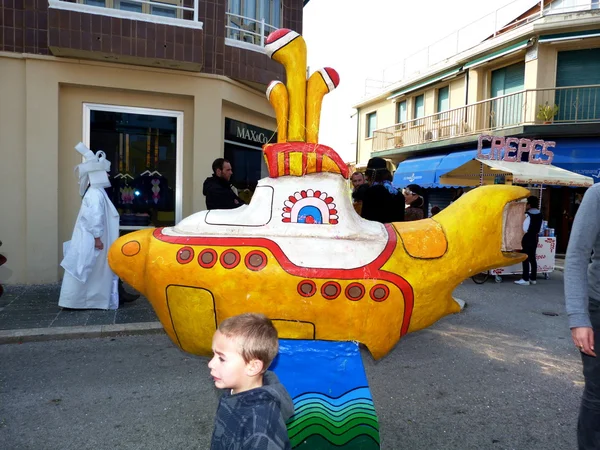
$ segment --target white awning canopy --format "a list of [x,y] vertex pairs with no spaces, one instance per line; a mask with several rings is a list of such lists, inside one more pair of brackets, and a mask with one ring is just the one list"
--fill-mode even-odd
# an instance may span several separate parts
[[478,186],[482,184],[537,184],[580,187],[588,187],[593,185],[593,179],[552,165],[536,164],[525,162],[512,162],[474,159],[441,176],[440,184],[471,186]]

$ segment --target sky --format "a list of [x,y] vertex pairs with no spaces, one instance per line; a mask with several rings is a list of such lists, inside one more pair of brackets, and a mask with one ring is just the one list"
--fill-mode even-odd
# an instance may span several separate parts
[[[412,55],[441,39],[487,15],[486,19],[466,28],[460,35],[459,45],[476,44],[479,36],[493,30],[495,16],[493,12],[500,8],[498,22],[517,16],[531,5],[536,4],[535,0],[517,0],[511,3],[507,0],[486,2],[479,0],[424,0],[418,1],[394,0],[311,0],[304,9],[303,35],[307,44],[308,62],[310,73],[322,67],[332,67],[340,74],[340,84],[336,90],[326,95],[323,102],[319,138],[320,143],[334,148],[346,162],[356,161],[356,117],[351,117],[356,111],[351,107],[365,97],[365,79],[383,79],[384,75],[390,81],[398,81],[403,59]],[[457,37],[453,36],[444,40],[431,51],[432,56],[453,56]],[[416,67],[427,53],[423,52],[407,61],[407,68]]]

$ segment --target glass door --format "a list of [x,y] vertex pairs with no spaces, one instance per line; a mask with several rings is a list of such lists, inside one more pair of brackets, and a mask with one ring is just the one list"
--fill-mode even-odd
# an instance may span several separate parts
[[84,104],[84,142],[95,152],[103,150],[111,164],[110,180],[112,186],[106,190],[120,214],[120,230],[132,230],[150,227],[173,226],[182,219],[181,190],[182,166],[182,138],[183,112],[99,105]]

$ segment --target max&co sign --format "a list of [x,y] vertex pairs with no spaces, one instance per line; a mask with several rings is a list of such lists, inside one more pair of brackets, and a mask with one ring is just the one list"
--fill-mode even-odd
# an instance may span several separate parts
[[225,139],[228,140],[254,146],[259,147],[270,142],[276,142],[276,133],[270,130],[262,128],[238,121],[233,119],[225,118]]
[[[555,154],[549,148],[556,148],[556,143],[552,141],[546,141],[539,139],[533,139],[510,137],[501,137],[486,135],[480,135],[478,139],[477,155],[477,159],[488,160],[494,160],[510,162],[528,162],[534,164],[541,164],[550,165]],[[484,148],[484,142],[489,143]]]

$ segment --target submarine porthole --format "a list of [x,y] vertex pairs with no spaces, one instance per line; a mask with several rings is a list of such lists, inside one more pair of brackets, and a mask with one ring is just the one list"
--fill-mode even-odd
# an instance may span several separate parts
[[388,297],[390,292],[389,288],[385,285],[381,284],[377,284],[371,288],[370,293],[372,300],[379,302],[385,301]]
[[123,245],[121,250],[123,255],[130,257],[137,255],[140,251],[141,250],[141,246],[139,242],[137,241],[129,241]]
[[198,257],[198,263],[201,267],[206,268],[212,268],[216,263],[218,259],[216,250],[211,249],[206,249],[201,251]]
[[354,301],[356,301],[361,300],[365,293],[365,288],[359,283],[350,283],[346,288],[345,293],[348,299]]
[[302,280],[298,285],[297,290],[300,295],[304,297],[310,297],[314,295],[316,291],[316,285],[314,281],[310,280]]
[[238,251],[234,249],[229,249],[221,254],[220,261],[222,266],[228,269],[234,268],[239,264],[240,260],[240,255]]
[[177,261],[181,264],[186,264],[190,262],[194,257],[194,250],[190,247],[184,247],[178,250],[176,257]]
[[332,300],[338,297],[341,292],[341,287],[339,283],[332,281],[324,283],[321,289],[321,294],[325,299]]
[[266,256],[263,252],[256,250],[248,252],[245,258],[245,263],[248,269],[255,271],[261,270],[267,265],[267,260]]

